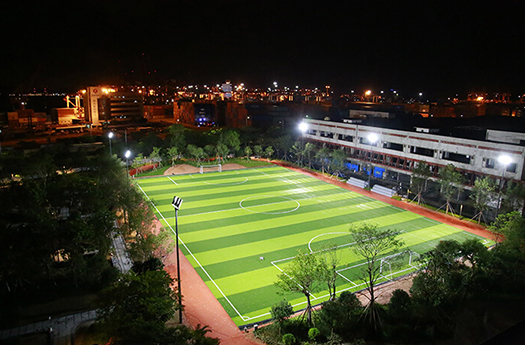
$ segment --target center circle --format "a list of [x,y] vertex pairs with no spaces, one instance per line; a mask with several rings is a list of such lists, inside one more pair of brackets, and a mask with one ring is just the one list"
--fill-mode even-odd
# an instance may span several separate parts
[[288,197],[280,196],[264,195],[262,196],[253,196],[243,199],[239,202],[239,206],[243,209],[250,212],[254,213],[267,214],[283,214],[293,212],[297,210],[300,206],[300,203],[296,200]]

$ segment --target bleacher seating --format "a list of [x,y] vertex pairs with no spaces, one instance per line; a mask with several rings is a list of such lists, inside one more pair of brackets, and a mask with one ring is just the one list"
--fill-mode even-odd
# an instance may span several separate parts
[[367,181],[362,180],[352,177],[351,178],[347,180],[347,184],[349,184],[357,187],[362,188],[364,189],[366,185]]
[[391,188],[385,187],[378,184],[376,184],[372,187],[371,191],[388,197],[391,197],[396,194],[396,191]]

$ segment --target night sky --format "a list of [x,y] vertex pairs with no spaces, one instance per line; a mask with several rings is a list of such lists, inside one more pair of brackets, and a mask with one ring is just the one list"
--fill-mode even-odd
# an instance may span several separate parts
[[170,80],[180,84],[215,84],[228,79],[235,83],[243,82],[249,87],[269,87],[274,80],[281,86],[320,87],[330,85],[339,92],[368,89],[393,89],[409,92],[450,93],[475,91],[525,93],[525,12],[521,1],[337,1],[173,1],[80,1],[76,3],[59,1],[36,2],[14,1],[0,4],[2,48],[0,54],[0,90],[6,92],[51,91],[72,92],[88,85],[129,83],[160,84]]

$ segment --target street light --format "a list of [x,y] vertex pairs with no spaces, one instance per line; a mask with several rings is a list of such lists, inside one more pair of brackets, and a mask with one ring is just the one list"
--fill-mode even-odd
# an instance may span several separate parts
[[512,163],[512,158],[508,155],[504,154],[498,157],[498,161],[503,167],[502,172],[502,176],[500,184],[500,186],[498,194],[498,207],[496,212],[496,216],[498,214],[501,206],[501,200],[502,202],[501,194],[504,184],[505,170],[507,169],[508,165]]
[[113,132],[109,132],[108,135],[109,140],[110,156],[112,156],[112,151],[111,140],[114,136],[114,133]]
[[[374,133],[370,133],[368,136],[368,140],[371,146],[374,146],[375,144],[379,139],[378,135]],[[371,149],[370,151],[370,160],[369,167],[368,184],[368,188],[370,188],[372,171],[372,155],[373,153]]]
[[180,197],[174,196],[172,203],[175,211],[176,244],[177,267],[177,280],[178,284],[179,306],[179,322],[182,323],[182,305],[181,282],[180,270],[179,249],[179,245],[178,222],[178,211],[183,201]]
[[131,151],[129,150],[128,149],[125,153],[126,162],[127,174],[128,179],[129,177],[129,158],[131,155]]

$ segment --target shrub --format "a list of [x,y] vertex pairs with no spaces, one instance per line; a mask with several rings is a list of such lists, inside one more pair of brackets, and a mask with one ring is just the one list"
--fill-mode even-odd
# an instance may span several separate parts
[[308,338],[312,341],[316,341],[316,340],[320,334],[320,331],[316,328],[310,328],[308,332]]
[[295,344],[296,340],[295,336],[293,334],[289,333],[285,334],[284,334],[282,338],[282,341],[284,345],[291,345]]

